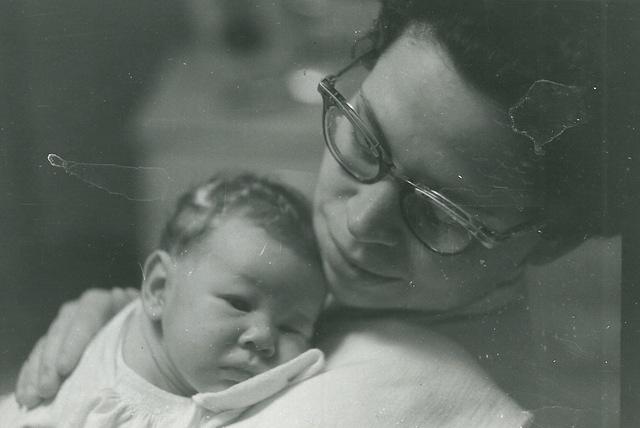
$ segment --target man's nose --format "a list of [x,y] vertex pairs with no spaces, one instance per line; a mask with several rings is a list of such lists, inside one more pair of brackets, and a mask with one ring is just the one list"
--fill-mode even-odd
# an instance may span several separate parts
[[267,322],[257,319],[249,325],[241,335],[239,339],[239,343],[243,348],[248,349],[257,353],[264,358],[270,358],[274,356],[276,351],[275,341],[276,341],[274,328]]
[[347,228],[354,238],[360,242],[373,243],[391,246],[397,245],[399,241],[403,220],[399,202],[400,194],[400,185],[393,180],[388,178],[372,184],[360,184],[357,191],[347,202]]

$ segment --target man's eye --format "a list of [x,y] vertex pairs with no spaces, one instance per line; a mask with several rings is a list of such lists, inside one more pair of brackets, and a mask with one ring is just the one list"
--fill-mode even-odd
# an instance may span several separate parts
[[[353,139],[357,144],[360,148],[362,150],[366,152],[366,154],[375,158],[376,156],[376,152],[371,145],[368,140],[364,133],[354,125],[352,125],[352,133]],[[355,108],[360,117],[365,117],[364,114],[359,107],[359,104],[356,104]]]
[[432,209],[432,212],[435,218],[441,223],[448,225],[458,225],[459,223],[450,215],[444,211],[444,210],[434,206]]
[[252,308],[251,303],[245,298],[237,296],[222,296],[222,299],[226,301],[233,308],[242,312],[250,312]]
[[363,152],[363,155],[370,157],[375,158],[375,152],[369,144],[364,134],[353,125],[352,137],[359,150]]

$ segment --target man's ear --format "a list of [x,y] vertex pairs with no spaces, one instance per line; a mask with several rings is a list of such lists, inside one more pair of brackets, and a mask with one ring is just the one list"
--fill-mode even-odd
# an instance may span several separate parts
[[164,251],[160,250],[156,250],[148,256],[144,266],[144,277],[141,289],[141,297],[144,309],[147,315],[151,320],[156,321],[160,320],[164,306],[166,293],[169,281],[169,277],[173,267],[173,262],[170,255]]

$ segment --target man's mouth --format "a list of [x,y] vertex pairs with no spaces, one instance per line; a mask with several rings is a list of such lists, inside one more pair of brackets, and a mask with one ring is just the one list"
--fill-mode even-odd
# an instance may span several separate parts
[[331,266],[351,278],[369,284],[373,286],[386,283],[397,281],[401,278],[384,275],[373,271],[369,269],[363,264],[350,257],[347,252],[328,231],[330,241],[329,245],[332,246],[334,251],[329,247],[326,256]]

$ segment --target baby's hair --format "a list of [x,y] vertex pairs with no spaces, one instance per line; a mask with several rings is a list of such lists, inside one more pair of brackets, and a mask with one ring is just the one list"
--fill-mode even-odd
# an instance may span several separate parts
[[317,249],[312,224],[311,211],[308,200],[297,190],[268,178],[248,173],[234,174],[222,173],[214,176],[205,182],[194,187],[185,193],[178,199],[175,210],[165,227],[160,240],[160,248],[175,256],[183,256],[230,216],[239,216],[244,217],[263,229],[273,238],[304,253],[308,257],[317,257]]

